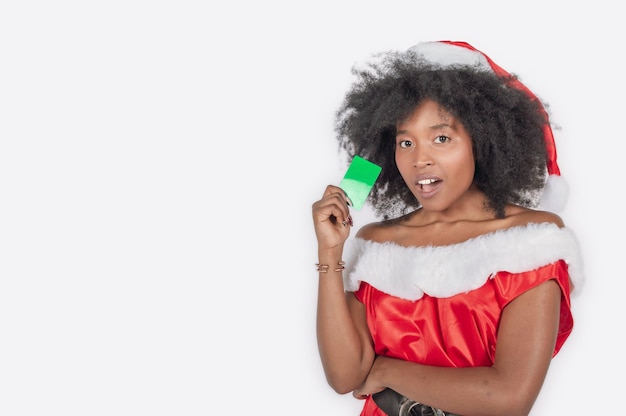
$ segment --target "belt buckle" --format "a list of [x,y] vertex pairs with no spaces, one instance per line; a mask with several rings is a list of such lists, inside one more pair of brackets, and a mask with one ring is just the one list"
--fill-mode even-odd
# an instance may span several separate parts
[[409,399],[405,398],[400,404],[398,416],[446,416],[445,412],[439,409],[419,403]]

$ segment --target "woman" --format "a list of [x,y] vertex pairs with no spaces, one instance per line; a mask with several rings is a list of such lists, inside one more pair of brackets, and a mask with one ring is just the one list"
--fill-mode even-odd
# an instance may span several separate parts
[[351,158],[357,154],[383,167],[369,199],[382,221],[363,226],[351,240],[350,198],[340,187],[329,185],[311,209],[318,243],[318,345],[327,380],[335,390],[365,400],[361,415],[409,414],[528,415],[539,393],[552,357],[557,354],[573,328],[570,304],[570,291],[583,280],[577,241],[558,215],[543,208],[558,188],[559,171],[548,116],[540,101],[512,75],[467,43],[442,41],[421,43],[403,53],[385,53],[363,70],[355,70],[357,78],[337,115],[337,129],[340,145]]

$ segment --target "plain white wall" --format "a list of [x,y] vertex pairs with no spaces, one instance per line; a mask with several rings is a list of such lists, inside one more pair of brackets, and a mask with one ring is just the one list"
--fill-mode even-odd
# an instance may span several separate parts
[[[315,339],[316,251],[309,207],[328,183],[338,183],[345,167],[340,164],[334,139],[333,116],[351,79],[350,67],[378,51],[407,48],[421,40],[464,40],[479,48],[550,103],[553,121],[562,127],[556,133],[560,167],[572,190],[563,219],[578,234],[585,259],[586,285],[574,300],[575,330],[554,362],[532,415],[612,413],[624,398],[617,379],[626,370],[621,357],[624,282],[621,261],[624,224],[618,201],[624,176],[622,159],[624,83],[614,81],[624,29],[616,3],[605,1],[565,5],[536,0],[506,5],[501,2],[334,1],[298,2],[271,0],[261,2],[131,1],[4,2],[0,7],[0,411],[4,415],[212,415],[216,409],[254,409],[255,414],[357,415],[362,403],[349,396],[338,396],[327,386],[319,360]],[[354,214],[357,228],[372,217],[367,208]]]

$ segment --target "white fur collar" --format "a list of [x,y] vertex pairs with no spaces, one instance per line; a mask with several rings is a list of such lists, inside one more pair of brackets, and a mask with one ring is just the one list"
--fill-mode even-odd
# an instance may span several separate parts
[[562,259],[568,264],[570,277],[577,291],[581,288],[584,279],[579,244],[572,231],[549,223],[542,223],[510,228],[483,235],[460,243],[447,246],[405,247],[391,242],[379,243],[358,238],[348,239],[344,256],[347,265],[344,275],[344,285],[347,291],[357,291],[360,281],[365,281],[385,293],[410,300],[418,300],[425,293],[434,297],[444,298],[479,288],[494,274],[499,271],[518,273],[532,270]]

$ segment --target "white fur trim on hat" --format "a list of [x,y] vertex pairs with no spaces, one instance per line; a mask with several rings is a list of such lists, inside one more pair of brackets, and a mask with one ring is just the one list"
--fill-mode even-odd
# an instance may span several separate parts
[[420,55],[427,61],[431,63],[436,64],[444,68],[449,66],[468,65],[482,68],[487,71],[493,72],[486,58],[480,52],[466,48],[435,41],[429,42],[422,42],[408,49]]

